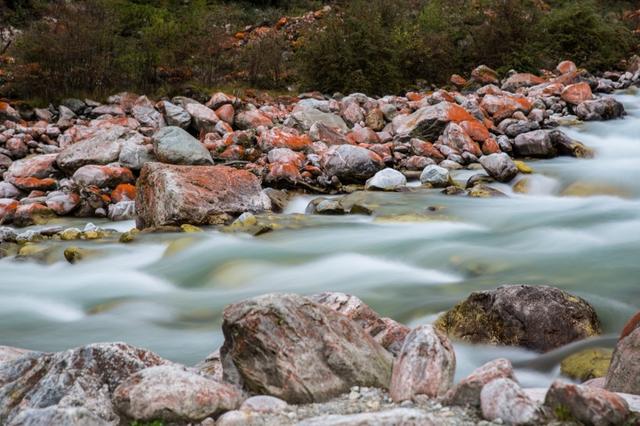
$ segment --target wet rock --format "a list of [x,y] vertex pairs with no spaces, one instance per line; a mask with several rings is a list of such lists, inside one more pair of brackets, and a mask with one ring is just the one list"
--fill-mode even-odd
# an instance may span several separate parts
[[483,387],[492,381],[499,378],[507,378],[517,383],[511,363],[511,362],[505,359],[497,359],[487,363],[476,369],[468,376],[448,391],[444,398],[444,402],[448,405],[471,406],[480,407],[481,403],[480,395]]
[[131,183],[135,181],[135,178],[129,169],[123,167],[111,166],[88,165],[79,168],[73,175],[73,180],[77,183],[85,186],[94,185],[100,188],[114,187],[122,183]]
[[554,157],[557,153],[548,131],[542,130],[534,131],[518,135],[514,141],[514,149],[516,154],[520,156],[525,156],[547,158]]
[[197,225],[218,223],[221,215],[236,216],[246,211],[261,212],[270,209],[270,201],[262,192],[260,184],[255,175],[243,170],[238,170],[224,166],[201,166],[197,167],[170,165],[158,163],[149,163],[144,166],[136,187],[137,196],[136,201],[137,225],[141,228],[188,223]]
[[585,101],[578,105],[575,110],[576,114],[580,119],[585,121],[606,120],[614,119],[622,117],[625,113],[624,106],[613,97],[605,97],[594,100]]
[[547,392],[544,405],[553,413],[558,420],[563,421],[577,420],[583,424],[597,426],[611,426],[623,424],[630,414],[629,406],[625,400],[617,394],[593,387],[583,386],[555,381]]
[[163,365],[142,370],[130,376],[115,389],[112,400],[117,411],[127,418],[144,421],[161,420],[167,422],[194,422],[201,421],[208,417],[216,416],[222,412],[232,410],[238,407],[243,399],[241,391],[231,385],[218,382],[200,375],[194,371],[178,365]]
[[600,325],[595,310],[584,300],[556,288],[544,286],[510,285],[491,290],[474,292],[465,300],[437,319],[436,326],[451,336],[468,342],[520,346],[539,351],[548,351],[572,342],[600,334]]
[[357,325],[345,316],[303,297],[289,294],[256,297],[227,307],[223,316],[223,328],[225,342],[221,350],[225,378],[230,379],[237,375],[230,372],[234,370],[249,391],[278,397],[290,403],[320,402],[345,392],[355,385],[387,388],[389,384],[393,357]]
[[443,188],[451,184],[451,180],[450,175],[448,169],[435,165],[428,165],[422,172],[420,176],[420,180],[423,185],[427,185],[434,188]]
[[543,417],[542,411],[538,405],[526,395],[517,383],[510,379],[506,378],[500,378],[492,381],[485,385],[482,389],[480,398],[482,414],[485,419],[493,421],[500,420],[510,425],[532,425],[541,424]]
[[500,182],[510,182],[518,173],[518,169],[511,158],[505,153],[490,154],[492,155],[483,156],[479,159],[480,163],[488,174],[493,178]]
[[407,135],[428,140],[435,140],[439,137],[450,122],[458,123],[464,121],[470,121],[474,119],[465,109],[456,104],[448,102],[442,102],[437,104],[424,107],[419,109],[411,115],[405,116],[398,115],[393,121],[393,126],[397,135]]
[[70,174],[82,166],[91,164],[104,165],[117,161],[121,150],[122,138],[127,132],[126,128],[119,126],[113,126],[99,129],[88,138],[74,144],[70,145],[59,154],[56,160],[58,167]]
[[383,161],[377,154],[365,148],[351,145],[342,145],[338,146],[333,146],[321,156],[321,164],[326,174],[330,176],[336,176],[343,183],[356,183],[363,182],[370,178],[383,168]]
[[167,362],[154,354],[122,343],[95,344],[52,354],[30,353],[8,363],[0,364],[0,424],[31,425],[68,424],[74,425],[93,424],[117,424],[119,419],[112,406],[110,395],[122,381],[139,370]]
[[586,101],[591,100],[593,96],[591,88],[587,82],[580,82],[578,83],[569,85],[565,87],[561,94],[561,98],[566,102],[573,105],[578,105]]
[[593,151],[580,142],[572,139],[563,132],[558,130],[554,130],[548,133],[552,143],[556,149],[559,155],[573,156],[579,158],[592,158],[594,155]]
[[157,158],[162,162],[171,164],[190,165],[212,164],[213,161],[209,152],[200,142],[184,130],[178,127],[169,126],[162,129],[155,133],[153,137],[154,152]]
[[636,395],[640,395],[640,328],[636,328],[629,335],[621,339],[617,344],[615,348],[605,382],[605,389],[615,392],[622,392]]
[[304,108],[296,108],[287,121],[291,121],[292,126],[308,132],[315,124],[320,124],[325,126],[328,128],[345,133],[348,131],[348,126],[341,117],[335,114],[321,111],[314,108],[302,107]]
[[400,172],[391,168],[385,168],[377,173],[365,183],[365,189],[370,190],[395,191],[406,187],[407,181],[406,177]]
[[442,396],[453,384],[456,363],[454,350],[448,338],[430,325],[423,325],[417,327],[407,335],[400,353],[394,364],[390,390],[391,398],[397,402],[411,399],[416,395],[426,395],[430,397]]
[[582,351],[565,358],[561,363],[561,373],[569,378],[584,382],[592,379],[606,376],[608,370],[611,362],[612,354],[612,350],[604,348],[596,348]]

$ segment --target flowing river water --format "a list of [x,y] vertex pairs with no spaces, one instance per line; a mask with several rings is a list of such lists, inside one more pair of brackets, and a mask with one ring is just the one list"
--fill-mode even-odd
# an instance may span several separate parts
[[[100,250],[100,255],[71,266],[63,260],[47,265],[5,259],[0,261],[0,344],[52,352],[97,341],[123,341],[152,350],[172,360],[193,365],[222,344],[221,316],[224,305],[267,292],[294,292],[309,294],[324,291],[339,291],[357,295],[381,314],[412,325],[430,321],[473,291],[510,283],[551,284],[583,297],[597,308],[605,333],[615,334],[640,305],[640,92],[617,94],[629,114],[624,120],[586,124],[564,130],[596,151],[594,160],[563,158],[529,162],[536,172],[528,178],[528,194],[514,193],[508,185],[495,185],[510,197],[478,199],[440,195],[438,190],[416,189],[408,193],[369,193],[367,202],[377,206],[377,216],[304,216],[304,210],[311,197],[297,197],[279,218],[286,228],[257,237],[240,234],[224,234],[211,230],[198,234],[149,234],[130,244],[86,242],[81,246]],[[537,356],[524,350],[456,344],[459,378],[485,361],[504,355],[516,361]],[[558,367],[547,371],[519,370],[519,378],[527,386],[543,386],[560,373]],[[567,186],[577,183],[600,194],[584,197],[562,195]],[[133,222],[111,224],[107,226],[127,231]],[[462,181],[475,172],[464,171],[455,178]],[[78,225],[84,222],[66,220],[65,225]],[[61,249],[74,244],[56,243]]]

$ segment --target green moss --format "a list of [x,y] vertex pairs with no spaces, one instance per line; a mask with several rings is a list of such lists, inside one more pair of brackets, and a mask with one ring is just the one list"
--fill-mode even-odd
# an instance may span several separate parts
[[575,420],[574,416],[573,415],[568,407],[561,405],[559,405],[555,407],[554,412],[555,417],[560,421],[565,422],[571,422]]
[[613,351],[611,349],[599,348],[582,351],[571,356],[561,361],[561,373],[570,378],[584,382],[591,379],[606,376],[610,364]]
[[144,421],[143,421],[136,420],[132,422],[131,421],[130,426],[164,426],[165,424],[162,420]]

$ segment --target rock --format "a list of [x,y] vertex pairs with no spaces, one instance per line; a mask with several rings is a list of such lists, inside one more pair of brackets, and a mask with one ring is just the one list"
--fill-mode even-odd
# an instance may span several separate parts
[[551,138],[548,131],[542,130],[537,130],[530,132],[521,134],[516,137],[514,141],[514,149],[517,155],[521,156],[525,156],[545,158],[554,157],[557,152],[551,140]]
[[613,350],[604,348],[596,348],[582,351],[565,358],[561,363],[561,373],[569,378],[583,382],[596,378],[605,377],[610,366]]
[[448,391],[444,398],[444,403],[448,405],[471,406],[480,407],[481,403],[481,391],[484,386],[494,380],[500,378],[507,378],[517,383],[512,366],[510,361],[505,359],[497,359],[487,363],[476,369],[468,376]]
[[456,104],[448,102],[441,102],[437,104],[424,107],[419,109],[412,114],[407,116],[401,115],[396,116],[393,121],[393,127],[397,135],[406,135],[427,140],[436,140],[442,133],[450,122],[459,123],[465,121],[475,120],[465,109]]
[[117,105],[102,105],[92,109],[91,116],[95,117],[99,117],[104,115],[109,116],[125,116],[126,114],[125,109]]
[[[5,346],[0,346],[0,369],[3,364],[8,363],[25,355],[33,351],[13,347]],[[7,241],[0,236],[0,241]],[[0,235],[2,234],[2,228],[0,228]]]
[[420,180],[423,185],[427,185],[434,188],[442,188],[446,187],[450,185],[451,181],[450,175],[448,169],[435,165],[429,165],[425,167],[420,176]]
[[493,178],[500,182],[510,182],[518,173],[518,169],[508,154],[504,153],[490,154],[492,155],[483,156],[479,159],[480,163],[488,174]]
[[624,424],[630,413],[628,404],[621,396],[603,389],[566,383],[557,380],[553,382],[546,395],[544,404],[555,416],[559,421],[566,421],[577,420],[583,424],[597,426],[611,426]]
[[49,190],[55,188],[57,184],[56,178],[59,174],[56,164],[56,159],[59,154],[48,154],[44,155],[38,155],[25,159],[14,161],[9,168],[4,177],[6,181],[18,188],[26,191],[37,190]]
[[0,424],[31,425],[68,424],[73,425],[100,424],[111,425],[119,423],[119,419],[113,408],[110,395],[120,383],[132,374],[142,369],[166,363],[163,359],[152,353],[122,343],[94,344],[58,353],[29,353],[8,363],[0,364]]
[[56,125],[62,129],[65,129],[72,126],[76,117],[75,113],[70,109],[62,105],[60,105],[58,109],[58,120]]
[[314,108],[305,107],[303,108],[296,108],[294,110],[289,118],[292,121],[293,127],[300,128],[301,130],[308,131],[316,124],[320,124],[328,128],[345,133],[348,131],[348,126],[341,117],[335,114],[321,111]]
[[355,296],[342,293],[330,292],[317,294],[309,297],[312,301],[326,306],[348,317],[359,325],[371,336],[386,349],[393,354],[397,356],[400,352],[404,343],[406,336],[412,329],[389,318],[382,318],[372,309],[361,300]]
[[397,402],[411,399],[417,395],[426,395],[430,397],[439,397],[449,390],[453,383],[456,363],[455,355],[452,345],[447,337],[431,325],[422,325],[417,327],[407,335],[400,354],[394,363],[390,391],[391,398]]
[[7,121],[12,121],[17,122],[21,120],[20,114],[12,107],[8,103],[0,101],[0,123]]
[[449,123],[443,132],[442,139],[443,144],[458,151],[463,154],[467,152],[479,157],[483,154],[478,144],[469,137],[462,127],[454,123]]
[[407,181],[406,177],[400,172],[391,168],[385,168],[377,173],[365,183],[365,189],[368,190],[395,191],[406,187]]
[[474,292],[465,300],[438,318],[435,326],[451,336],[468,342],[520,346],[534,350],[545,352],[575,341],[598,335],[600,331],[600,325],[595,310],[584,300],[556,288],[545,286],[510,285],[491,290]]
[[57,215],[62,216],[68,215],[70,213],[80,204],[80,197],[77,193],[73,192],[54,191],[47,195],[45,203],[47,207],[54,211]]
[[343,315],[303,297],[289,294],[262,296],[231,305],[224,310],[223,319],[224,344],[221,350],[225,379],[236,379],[233,369],[249,391],[278,397],[290,403],[320,402],[346,392],[354,385],[387,388],[389,384],[392,364],[392,356],[355,323]]
[[60,104],[68,108],[76,114],[82,114],[87,106],[86,103],[79,99],[71,98],[66,98],[68,99],[63,99]]
[[591,100],[593,96],[591,88],[587,82],[580,82],[578,83],[569,85],[564,88],[561,94],[561,98],[566,102],[573,105],[578,105],[588,100]]
[[198,133],[205,134],[215,131],[215,126],[220,120],[213,110],[197,102],[191,102],[184,105],[184,108],[191,117],[191,124]]
[[336,176],[343,183],[357,183],[365,181],[373,176],[383,168],[383,161],[377,154],[365,148],[351,145],[341,145],[337,146],[333,146],[321,156],[321,164],[324,171],[328,176]]
[[311,127],[309,131],[309,135],[313,141],[320,141],[330,146],[333,145],[339,145],[348,144],[349,142],[345,136],[339,131],[324,124],[320,122],[315,122]]
[[590,100],[583,102],[576,107],[575,111],[578,118],[585,121],[606,120],[614,119],[622,117],[625,113],[624,106],[613,97],[604,97],[594,100]]
[[108,209],[107,217],[112,221],[119,221],[130,220],[135,219],[136,216],[135,201],[120,201],[115,204],[109,204]]
[[629,335],[621,339],[617,344],[614,351],[606,378],[605,385],[605,389],[615,392],[622,392],[636,395],[640,395],[640,328],[636,328]]
[[79,168],[73,175],[72,179],[77,183],[85,186],[94,185],[100,188],[114,187],[122,183],[131,183],[135,181],[135,178],[129,169],[123,167],[109,166],[88,165]]
[[281,399],[265,395],[260,395],[251,397],[244,401],[240,407],[240,411],[255,412],[253,413],[269,414],[280,413],[288,407],[287,403]]
[[200,375],[194,371],[178,365],[163,365],[144,369],[130,376],[119,385],[113,393],[113,403],[117,411],[127,418],[143,421],[161,420],[165,422],[196,422],[201,421],[208,417],[216,416],[223,412],[235,409],[239,406],[242,400],[242,394],[240,390],[228,384],[220,383]]
[[550,139],[553,145],[556,149],[559,155],[573,156],[579,158],[592,158],[594,155],[593,151],[580,142],[572,139],[563,132],[559,130],[553,130],[549,132]]
[[500,420],[510,425],[534,425],[542,423],[543,415],[542,411],[535,402],[526,395],[517,383],[510,379],[506,378],[500,378],[492,381],[485,385],[482,389],[480,398],[482,414],[484,418],[491,421]]
[[577,67],[574,62],[567,60],[560,62],[556,68],[556,72],[560,75],[576,72],[577,71]]
[[88,138],[74,144],[70,145],[59,154],[56,160],[58,167],[70,174],[82,166],[91,164],[104,165],[117,161],[120,153],[123,136],[127,134],[127,129],[120,126],[113,126],[98,129]]
[[496,84],[499,82],[497,72],[490,68],[485,65],[480,65],[471,72],[471,78],[475,81],[481,84]]
[[154,152],[157,158],[162,162],[171,164],[190,165],[212,164],[213,161],[209,152],[200,142],[184,130],[178,127],[170,126],[162,129],[155,133],[153,137]]
[[492,117],[495,123],[498,123],[503,120],[510,117],[518,111],[520,111],[526,114],[532,109],[531,103],[525,98],[518,97],[511,95],[488,95],[483,96],[480,107]]
[[302,151],[306,150],[311,146],[312,142],[311,138],[307,134],[300,135],[295,129],[279,128],[273,128],[260,133],[258,137],[258,146],[264,151],[269,151],[276,148],[287,148],[296,151]]
[[273,126],[273,121],[268,117],[262,113],[258,110],[247,110],[238,113],[235,117],[235,124],[240,130],[244,130],[255,129],[262,126],[269,127]]
[[298,423],[297,426],[351,426],[355,425],[362,426],[421,426],[442,425],[442,419],[437,419],[432,415],[427,412],[418,409],[406,408],[395,408],[388,410],[355,414],[335,415],[324,415],[304,420]]
[[191,115],[182,107],[174,104],[168,101],[164,101],[160,103],[162,109],[164,110],[165,118],[167,125],[179,127],[184,129],[188,128],[191,123]]
[[141,140],[136,137],[132,137],[123,141],[118,160],[121,166],[126,167],[137,172],[143,167],[145,163],[150,162],[157,161],[154,152],[154,148],[152,144],[143,144]]
[[519,89],[525,87],[529,87],[544,83],[546,81],[542,78],[529,73],[515,73],[508,77],[504,82],[502,86],[502,90],[511,92],[515,92]]
[[132,111],[132,116],[139,122],[141,126],[156,129],[163,127],[166,125],[163,115],[158,111],[149,103],[144,105],[137,105],[133,106]]
[[262,193],[260,184],[255,175],[243,170],[238,170],[224,166],[201,166],[197,167],[169,165],[158,163],[148,163],[143,168],[136,187],[137,196],[136,201],[137,225],[141,228],[188,223],[197,225],[218,223],[221,215],[237,216],[246,211],[261,212],[270,209],[270,200]]

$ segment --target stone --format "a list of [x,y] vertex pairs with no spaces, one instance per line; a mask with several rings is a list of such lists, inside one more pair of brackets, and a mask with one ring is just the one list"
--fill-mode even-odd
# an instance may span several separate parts
[[184,129],[188,128],[191,123],[191,115],[182,107],[174,104],[168,101],[164,101],[160,104],[164,112],[167,125],[179,127]]
[[494,154],[483,156],[479,159],[481,165],[490,176],[500,182],[510,182],[518,173],[518,169],[509,155],[505,153]]
[[481,407],[481,391],[484,386],[494,380],[500,378],[507,378],[517,383],[514,373],[513,368],[510,361],[505,359],[496,359],[485,364],[477,368],[468,376],[448,391],[443,400],[445,404],[451,405]]
[[276,148],[287,148],[296,151],[303,151],[309,149],[312,143],[311,139],[307,134],[300,135],[295,129],[279,128],[272,128],[260,133],[258,137],[258,146],[264,151],[269,151]]
[[526,98],[518,97],[511,95],[485,95],[480,103],[480,107],[492,117],[495,123],[498,123],[503,120],[510,117],[518,111],[528,114],[532,108],[532,105]]
[[390,389],[390,396],[394,401],[399,402],[412,399],[415,395],[426,395],[430,397],[438,397],[444,395],[453,384],[456,364],[455,353],[449,339],[431,325],[421,325],[412,330],[406,337],[401,351],[394,363]]
[[121,166],[126,167],[137,172],[143,167],[145,163],[150,162],[157,161],[154,151],[154,146],[151,144],[143,144],[141,138],[133,137],[123,141],[118,160]]
[[17,122],[21,120],[20,114],[10,105],[6,102],[0,101],[0,123],[7,121],[12,121]]
[[446,187],[450,185],[451,181],[449,170],[443,167],[436,165],[429,165],[425,167],[420,176],[420,180],[423,185],[427,185],[434,188],[442,188]]
[[337,146],[333,146],[322,155],[321,160],[321,165],[325,173],[329,176],[336,176],[343,183],[358,183],[363,182],[370,178],[383,168],[384,165],[382,159],[375,153],[365,148],[351,145],[341,145]]
[[[3,364],[8,363],[23,356],[29,353],[33,351],[24,349],[6,346],[0,346],[0,369]],[[0,236],[0,242],[4,241],[8,241],[8,239],[5,239]],[[4,228],[0,228],[0,235],[2,235],[3,229]]]
[[549,132],[549,134],[552,143],[559,155],[572,156],[578,158],[592,158],[594,154],[593,150],[587,147],[579,141],[572,139],[563,132],[559,130],[553,130]]
[[510,379],[506,378],[499,378],[490,382],[483,387],[480,395],[482,415],[486,419],[492,421],[501,420],[505,423],[511,425],[534,425],[541,424],[543,419],[543,413],[539,406],[530,398],[526,395],[517,383]]
[[113,407],[110,394],[130,375],[148,367],[165,364],[165,360],[150,352],[121,343],[106,343],[89,345],[57,353],[42,353],[32,352],[7,363],[0,364],[0,424],[31,425],[68,424],[74,425],[99,424],[111,425],[119,423],[119,418]]
[[269,127],[273,126],[273,122],[271,118],[268,117],[258,110],[246,110],[236,114],[235,119],[235,124],[240,130],[244,130],[255,129],[262,126]]
[[613,97],[605,97],[594,100],[590,100],[583,102],[576,107],[575,111],[578,118],[585,121],[608,120],[622,117],[625,113],[624,106]]
[[98,129],[87,138],[69,146],[62,151],[57,157],[56,162],[59,168],[70,174],[82,166],[92,164],[105,165],[117,161],[120,153],[123,136],[127,134],[127,129],[121,126],[112,126]]
[[175,364],[152,367],[137,372],[130,376],[119,385],[113,393],[113,403],[117,411],[127,418],[143,421],[161,420],[165,422],[196,422],[201,421],[208,417],[213,417],[238,407],[242,401],[242,394],[240,390],[231,385],[218,382],[199,374],[195,371]]
[[65,129],[72,126],[76,117],[75,113],[70,109],[64,106],[65,105],[60,105],[58,109],[58,120],[56,125],[62,129]]
[[555,416],[558,420],[563,421],[577,420],[583,424],[597,426],[611,426],[624,424],[630,414],[629,406],[621,396],[603,389],[566,383],[556,380],[552,384],[546,395],[544,404]]
[[70,213],[80,204],[80,196],[74,192],[55,191],[48,194],[47,195],[45,203],[47,207],[54,211],[57,215],[62,216],[68,215]]
[[46,154],[44,155],[39,155],[15,161],[11,164],[4,177],[6,181],[18,188],[26,191],[37,190],[49,190],[55,188],[57,184],[56,178],[60,173],[56,166],[56,159],[59,154]]
[[143,228],[187,223],[197,225],[218,223],[220,215],[237,216],[247,211],[254,212],[262,212],[270,209],[270,200],[262,192],[260,183],[256,177],[249,172],[224,166],[184,166],[155,163],[146,163],[136,184],[136,202],[137,224],[139,228]]
[[436,326],[450,336],[467,342],[519,346],[538,351],[545,352],[575,341],[598,335],[600,331],[600,324],[596,313],[592,306],[582,299],[556,288],[545,286],[510,285],[491,290],[474,292],[464,301],[460,303],[437,319]]
[[345,136],[340,131],[330,127],[320,122],[315,122],[311,127],[309,131],[309,135],[313,141],[319,141],[324,143],[330,146],[333,145],[339,145],[348,144],[349,142]]
[[302,296],[290,294],[272,294],[246,300],[229,306],[223,312],[223,330],[225,341],[221,351],[225,380],[242,381],[246,389],[255,393],[274,396],[291,403],[322,402],[346,392],[353,386],[363,386],[387,388],[390,381],[392,362],[392,355],[370,337],[362,328],[342,314]]
[[350,426],[354,425],[363,426],[429,426],[444,425],[443,421],[425,411],[412,408],[394,408],[387,410],[354,414],[336,415],[325,415],[303,420],[296,425],[299,426]]
[[114,204],[110,204],[108,207],[107,217],[112,221],[119,221],[130,220],[135,219],[136,216],[135,201],[121,201]]
[[395,117],[392,123],[396,134],[401,135],[406,135],[427,140],[435,140],[439,137],[450,122],[457,123],[474,120],[474,118],[463,108],[456,104],[448,102],[441,102],[435,105],[430,105],[419,109],[412,114],[408,115],[399,115]]
[[145,105],[137,105],[133,106],[132,111],[132,116],[139,122],[141,126],[156,129],[163,127],[166,125],[163,115],[151,105],[147,104]]
[[406,177],[400,172],[391,168],[385,168],[377,173],[365,183],[365,189],[368,190],[396,191],[406,187],[407,181]]
[[99,117],[104,115],[111,116],[125,116],[126,114],[125,109],[120,106],[116,105],[102,105],[97,107],[96,107],[91,110],[91,116],[95,117]]
[[220,120],[213,110],[197,102],[190,102],[185,105],[184,108],[191,117],[191,124],[195,129],[198,132],[202,134],[210,133],[215,131],[215,126]]
[[542,78],[529,73],[515,73],[508,77],[504,82],[502,86],[502,90],[511,92],[515,92],[519,89],[525,87],[530,87],[538,85],[543,83],[546,81]]
[[582,382],[592,379],[606,376],[608,370],[610,366],[613,350],[605,348],[595,348],[581,351],[566,358],[561,362],[561,373],[567,377]]
[[444,130],[442,137],[442,142],[444,145],[454,149],[464,154],[466,152],[470,153],[478,157],[482,155],[482,152],[477,142],[473,141],[469,135],[463,130],[463,128],[455,123],[449,123]]
[[77,183],[85,186],[94,185],[100,188],[114,187],[123,183],[132,183],[136,181],[132,173],[129,169],[123,167],[111,166],[88,165],[79,168],[73,175],[72,179]]
[[344,133],[348,132],[348,127],[344,120],[339,116],[335,114],[321,111],[315,108],[303,107],[304,108],[296,107],[289,118],[294,126],[304,131],[308,131],[316,124],[321,124],[331,129]]
[[212,164],[213,162],[211,155],[204,145],[184,130],[178,127],[169,126],[161,129],[153,135],[153,143],[155,155],[159,161],[170,164],[193,165]]
[[578,105],[588,100],[591,100],[593,96],[591,88],[587,82],[580,82],[578,83],[569,85],[564,88],[561,94],[561,98],[566,102],[573,105]]
[[514,149],[516,154],[520,156],[527,156],[532,157],[547,158],[555,156],[557,152],[552,142],[548,131],[542,130],[537,130],[530,132],[524,133],[517,136],[514,141]]
[[577,71],[577,67],[574,62],[567,60],[566,60],[559,63],[556,68],[556,72],[560,75],[576,72]]
[[497,72],[485,65],[480,65],[471,72],[471,79],[481,84],[496,84],[499,82]]
[[610,366],[605,381],[605,389],[615,392],[622,392],[636,395],[640,395],[640,328],[635,328],[630,334],[620,340],[615,347]]
[[271,414],[280,413],[288,407],[288,404],[284,401],[276,397],[265,395],[259,395],[248,398],[244,401],[240,407],[240,410],[249,412],[265,414]]

